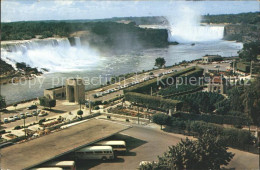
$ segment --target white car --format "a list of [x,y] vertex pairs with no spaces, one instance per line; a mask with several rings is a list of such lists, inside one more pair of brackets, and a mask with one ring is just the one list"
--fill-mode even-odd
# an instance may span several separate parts
[[45,112],[41,112],[38,116],[40,117],[44,117],[45,116],[49,114]]
[[32,114],[27,112],[26,115],[28,117],[32,117],[33,115]]
[[11,116],[7,119],[11,122],[15,121],[15,118],[12,116]]

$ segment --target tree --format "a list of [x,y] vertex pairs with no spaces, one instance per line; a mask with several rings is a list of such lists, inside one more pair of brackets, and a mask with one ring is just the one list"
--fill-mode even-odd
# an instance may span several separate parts
[[4,97],[0,95],[0,110],[4,109],[5,107],[6,109],[6,102]]
[[16,68],[19,69],[23,69],[23,70],[27,67],[26,64],[27,63],[21,62],[22,63],[17,62],[16,64]]
[[77,112],[77,116],[78,114],[81,118],[82,120],[83,111],[82,110],[78,110]]
[[157,124],[161,125],[161,129],[162,129],[162,125],[167,125],[170,121],[170,117],[168,115],[164,114],[154,114],[153,117],[153,122]]
[[160,68],[162,68],[163,64],[164,66],[166,62],[164,58],[160,57],[156,58],[155,62],[155,66],[156,66]]
[[240,58],[245,61],[256,61],[257,59],[257,55],[259,55],[260,53],[260,42],[258,41],[259,42],[254,42],[246,43],[243,45],[243,49],[238,52]]
[[45,107],[49,107],[51,110],[51,107],[55,107],[56,105],[56,100],[48,98],[44,96],[45,97],[41,97],[39,98],[40,102],[40,105]]
[[175,146],[171,146],[168,151],[164,153],[161,157],[158,158],[158,163],[153,162],[144,168],[140,166],[139,168],[144,170],[161,169],[174,169],[178,170],[185,169],[220,169],[220,165],[227,165],[234,156],[231,152],[227,152],[227,148],[223,141],[218,137],[214,136],[207,132],[196,141],[188,140],[190,139],[183,140]]
[[241,96],[245,110],[244,110],[247,114],[252,120],[254,124],[259,126],[260,124],[260,77],[258,76],[254,82],[250,85],[245,87],[244,92]]

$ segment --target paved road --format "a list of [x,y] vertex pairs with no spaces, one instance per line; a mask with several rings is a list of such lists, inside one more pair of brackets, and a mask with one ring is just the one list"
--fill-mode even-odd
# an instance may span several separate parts
[[[120,90],[116,92],[108,94],[102,97],[96,98],[93,97],[93,94],[95,94],[101,91],[101,90],[104,91],[110,89],[116,88],[116,87],[128,84],[134,81],[142,81],[144,78],[149,77],[149,72],[145,72],[146,73],[139,74],[129,78],[117,83],[94,90],[93,90],[86,92],[86,99],[89,99],[93,101],[98,100],[106,101],[121,95],[123,94],[123,90]],[[173,70],[177,70],[178,71],[183,69],[187,67],[195,66],[196,65],[203,68],[207,71],[210,70],[214,70],[225,71],[228,69],[229,69],[230,64],[228,63],[223,63],[199,64],[195,64],[198,62],[194,62],[185,67],[183,66],[176,66],[168,68],[149,71],[154,73],[152,74],[157,75],[161,73],[168,72]],[[215,66],[219,66],[219,68],[215,68]]]
[[[130,149],[130,153],[124,156],[118,156],[117,160],[105,162],[97,161],[85,161],[77,162],[77,169],[90,169],[94,170],[121,169],[129,170],[136,169],[141,161],[156,161],[158,155],[162,155],[166,151],[168,150],[168,146],[175,145],[179,142],[181,138],[186,138],[183,135],[167,133],[160,130],[158,126],[154,126],[152,123],[147,126],[140,126],[136,125],[132,128],[127,130],[120,134],[115,136],[114,139],[121,139],[126,140],[127,144]],[[235,149],[231,149],[232,152],[235,153],[235,156],[228,167],[230,168],[243,169],[258,169],[258,155],[253,154],[246,152],[240,151]]]

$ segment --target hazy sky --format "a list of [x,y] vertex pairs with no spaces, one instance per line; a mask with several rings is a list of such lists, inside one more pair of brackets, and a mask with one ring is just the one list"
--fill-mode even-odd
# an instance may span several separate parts
[[187,7],[191,8],[201,14],[224,14],[231,13],[252,12],[259,11],[259,1],[185,1],[187,2],[181,1],[90,1],[78,0],[74,1],[66,0],[25,0],[1,0],[1,21],[4,22],[23,21],[38,20],[55,20],[78,19],[93,19],[117,17],[132,16],[168,16],[182,10],[182,8]]

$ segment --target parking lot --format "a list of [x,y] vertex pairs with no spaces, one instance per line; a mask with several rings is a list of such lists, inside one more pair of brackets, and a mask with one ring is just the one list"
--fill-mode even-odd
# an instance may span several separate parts
[[[50,110],[45,110],[46,113],[47,111],[47,115],[43,116],[35,116],[34,117],[33,112],[37,110],[35,109],[28,110],[27,107],[23,108],[11,109],[4,113],[1,113],[1,118],[2,122],[5,118],[10,119],[8,118],[13,117],[16,115],[21,118],[21,113],[25,114],[26,115],[26,113],[31,114],[33,115],[31,116],[26,116],[25,122],[27,124],[32,123],[44,118],[52,117],[58,115],[75,110],[75,109],[79,108],[79,105],[77,104],[67,104],[65,100],[57,100],[56,102],[56,106]],[[2,127],[6,128],[10,128],[24,124],[24,120],[22,119],[18,119],[20,120],[10,121],[7,123],[2,124]],[[43,107],[38,105],[37,111],[39,110],[43,111]]]
[[[120,169],[129,170],[138,169],[140,161],[158,161],[157,156],[161,156],[164,152],[168,150],[168,146],[175,145],[180,142],[181,138],[185,139],[185,136],[177,134],[172,134],[164,132],[160,130],[159,131],[159,127],[152,125],[154,124],[150,124],[146,126],[135,125],[131,128],[108,139],[117,140],[125,140],[129,151],[126,155],[118,155],[116,159],[109,161],[100,161],[86,160],[76,161],[77,169],[82,170],[90,169],[95,170]],[[235,153],[235,157],[231,161],[227,167],[229,168],[244,169],[258,169],[258,155],[249,153],[234,149],[230,149],[231,152]],[[247,163],[250,162],[250,165]]]

